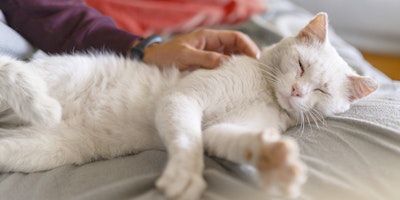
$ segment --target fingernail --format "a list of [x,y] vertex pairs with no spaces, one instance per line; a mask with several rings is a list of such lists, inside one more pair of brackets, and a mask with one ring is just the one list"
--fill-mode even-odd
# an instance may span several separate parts
[[259,51],[256,55],[256,58],[259,59],[261,55],[261,53]]

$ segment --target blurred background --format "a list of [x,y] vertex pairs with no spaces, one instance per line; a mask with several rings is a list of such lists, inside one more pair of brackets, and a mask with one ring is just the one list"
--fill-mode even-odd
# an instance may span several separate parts
[[312,0],[290,0],[294,3],[314,13],[321,12],[328,12],[330,23],[334,28],[338,35],[359,49],[370,63],[385,73],[393,79],[400,80],[400,0]]

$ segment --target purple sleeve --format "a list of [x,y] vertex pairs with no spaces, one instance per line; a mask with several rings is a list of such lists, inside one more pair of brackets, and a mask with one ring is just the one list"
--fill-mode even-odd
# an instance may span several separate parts
[[95,49],[100,50],[110,50],[125,55],[132,43],[140,38],[130,33],[117,28],[111,18],[103,15],[88,6],[81,0],[0,0],[0,8],[3,12],[9,26],[18,32],[29,41],[32,45],[49,53],[56,53],[78,51],[83,51]]

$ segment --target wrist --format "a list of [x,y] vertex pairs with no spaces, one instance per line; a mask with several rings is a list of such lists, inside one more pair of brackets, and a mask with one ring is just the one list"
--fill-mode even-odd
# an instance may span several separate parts
[[155,64],[154,59],[163,55],[155,55],[153,54],[157,54],[157,47],[158,45],[159,47],[160,43],[154,43],[148,46],[144,49],[144,54],[142,60],[145,63],[151,64]]
[[148,47],[152,46],[159,43],[163,42],[163,40],[160,36],[156,35],[153,35],[147,38],[143,38],[142,40],[137,41],[132,44],[132,46],[128,52],[127,56],[135,60],[143,60],[144,56],[148,51]]

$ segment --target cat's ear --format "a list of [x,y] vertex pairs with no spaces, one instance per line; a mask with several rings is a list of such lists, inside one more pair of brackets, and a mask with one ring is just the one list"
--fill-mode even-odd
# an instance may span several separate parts
[[371,78],[367,77],[359,76],[350,75],[352,76],[348,76],[348,78],[350,82],[350,86],[349,90],[350,92],[348,97],[351,103],[362,98],[370,94],[376,90],[377,90],[378,86],[377,82]]
[[306,27],[301,30],[300,32],[296,37],[301,40],[311,41],[321,43],[321,44],[325,42],[327,40],[328,24],[327,14],[321,12],[316,15],[309,23]]

